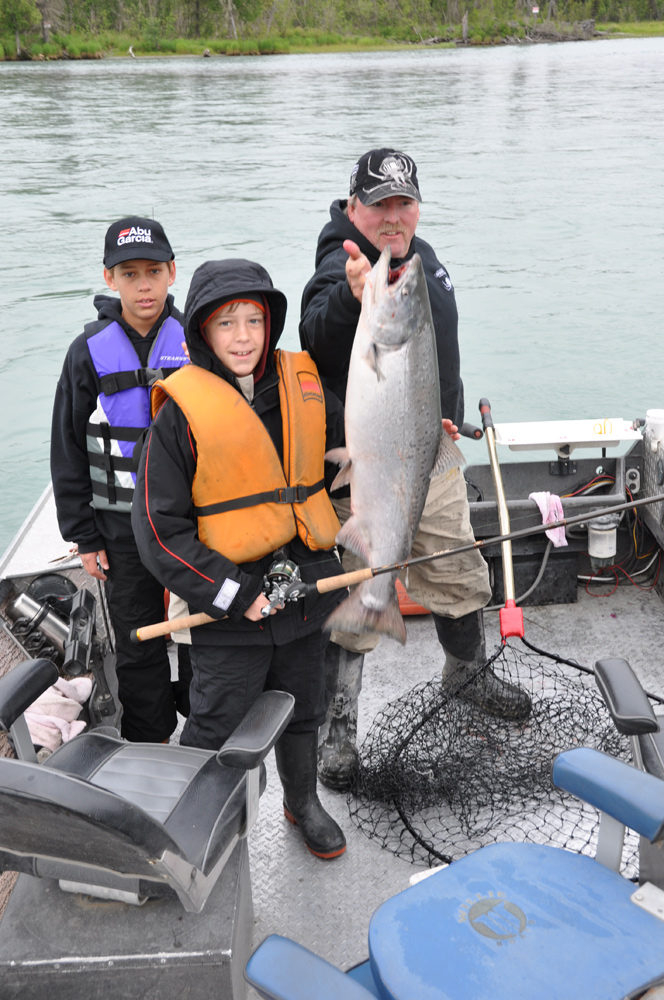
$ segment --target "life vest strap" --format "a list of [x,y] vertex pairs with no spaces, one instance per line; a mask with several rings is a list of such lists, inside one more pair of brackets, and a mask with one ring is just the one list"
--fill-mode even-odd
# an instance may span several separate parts
[[266,503],[287,504],[304,503],[311,496],[317,493],[324,488],[324,478],[311,486],[300,485],[293,487],[285,487],[242,497],[219,503],[194,508],[198,517],[212,516],[234,510],[246,508]]
[[136,472],[133,456],[126,457],[113,455],[109,453],[103,453],[103,454],[88,452],[89,465],[107,472],[119,471]]
[[138,387],[150,387],[159,379],[164,379],[179,369],[173,368],[155,368],[146,367],[130,371],[125,371],[110,373],[100,377],[100,383],[101,389],[104,395],[108,396],[127,389]]
[[110,504],[115,504],[119,502],[124,501],[131,503],[134,496],[134,489],[105,484],[92,479],[91,483],[92,487],[92,492],[96,495],[106,498]]
[[88,422],[85,430],[88,435],[106,440],[115,439],[113,440],[138,441],[145,431],[144,427],[113,427],[107,423],[96,423]]

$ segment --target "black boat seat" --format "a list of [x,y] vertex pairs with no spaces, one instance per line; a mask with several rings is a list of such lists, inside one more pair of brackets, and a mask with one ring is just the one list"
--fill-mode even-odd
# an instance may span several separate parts
[[[294,699],[284,692],[264,692],[219,752],[170,745],[131,743],[90,731],[63,745],[41,765],[27,760],[0,759],[0,869],[59,879],[63,888],[139,903],[149,896],[177,895],[185,909],[199,913],[238,840],[246,835],[256,816],[258,798],[265,786],[264,759],[292,716]],[[12,731],[28,705],[57,678],[57,668],[47,659],[23,662],[0,681],[0,729]]]

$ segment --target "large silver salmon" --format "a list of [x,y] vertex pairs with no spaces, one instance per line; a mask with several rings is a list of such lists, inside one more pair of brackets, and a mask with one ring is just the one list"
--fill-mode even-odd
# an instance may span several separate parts
[[[342,466],[332,489],[350,483],[352,515],[337,535],[337,542],[361,557],[369,566],[376,567],[406,560],[419,524],[431,477],[465,462],[449,435],[442,431],[436,344],[426,281],[418,254],[397,271],[390,273],[390,250],[388,246],[366,279],[361,312],[351,354],[345,408],[346,448],[330,451],[326,457]],[[397,604],[396,572],[376,577],[359,585],[328,619],[327,627],[352,632],[376,631],[406,642],[406,630]]]

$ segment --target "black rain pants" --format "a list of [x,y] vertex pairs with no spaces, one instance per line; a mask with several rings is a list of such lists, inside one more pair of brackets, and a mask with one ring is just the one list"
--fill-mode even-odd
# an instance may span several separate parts
[[161,637],[135,644],[129,639],[132,629],[164,620],[164,587],[144,567],[137,552],[107,551],[109,567],[105,588],[116,641],[116,669],[120,700],[123,710],[121,725],[121,735],[129,741],[158,743],[167,740],[176,728],[176,699],[178,692],[173,689],[166,639]]
[[181,736],[180,744],[205,749],[218,750],[263,690],[284,690],[295,697],[295,711],[287,731],[293,733],[317,731],[326,717],[326,699],[324,658],[329,636],[319,630],[283,645],[203,645],[194,641],[190,648],[193,676],[190,692],[190,712]]

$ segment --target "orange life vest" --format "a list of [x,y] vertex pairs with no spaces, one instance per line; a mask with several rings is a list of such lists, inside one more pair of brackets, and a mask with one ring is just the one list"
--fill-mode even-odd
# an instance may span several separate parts
[[263,557],[298,536],[312,551],[332,548],[340,525],[324,486],[325,408],[320,378],[314,363],[306,352],[275,351],[283,432],[283,467],[266,427],[241,393],[220,377],[192,364],[154,384],[151,400],[153,418],[169,396],[181,408],[192,430],[197,444],[197,467],[192,486],[192,497],[197,513],[199,539],[237,564]]

